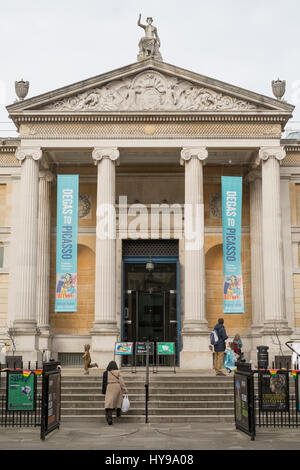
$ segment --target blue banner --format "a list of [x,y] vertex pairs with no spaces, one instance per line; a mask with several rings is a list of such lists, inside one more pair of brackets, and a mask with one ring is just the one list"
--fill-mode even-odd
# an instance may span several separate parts
[[222,177],[222,214],[223,236],[223,279],[224,283],[223,296],[223,313],[244,313],[243,285],[241,263],[241,226],[242,204],[242,177]]
[[78,175],[58,175],[57,182],[57,224],[56,247],[56,287],[55,312],[77,312],[77,245],[78,223],[78,199],[79,179]]

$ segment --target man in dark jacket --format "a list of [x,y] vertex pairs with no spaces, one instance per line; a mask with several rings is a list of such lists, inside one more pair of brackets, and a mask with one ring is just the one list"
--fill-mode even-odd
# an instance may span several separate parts
[[224,352],[226,348],[226,342],[225,344],[226,339],[228,339],[224,325],[224,319],[220,318],[217,325],[215,325],[214,329],[217,333],[218,337],[218,341],[216,345],[214,345],[214,368],[217,376],[225,376],[225,375],[222,371],[223,360],[224,356]]

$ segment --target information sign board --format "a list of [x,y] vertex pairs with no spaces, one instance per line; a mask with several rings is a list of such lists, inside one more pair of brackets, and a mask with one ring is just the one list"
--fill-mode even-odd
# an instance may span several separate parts
[[250,435],[254,438],[255,433],[254,414],[254,407],[253,376],[251,372],[236,372],[234,376],[234,391],[235,413],[235,420],[236,428],[241,430]]
[[53,373],[48,375],[47,379],[48,385],[48,407],[47,426],[49,432],[52,427],[58,427],[60,420],[60,398],[61,380],[61,376],[60,372],[56,372],[58,373]]
[[42,397],[42,407],[41,430],[41,439],[44,440],[46,435],[60,426],[61,402],[61,372],[59,366],[59,362],[51,361],[43,364],[43,374]]
[[18,372],[12,371],[8,371],[7,376],[7,411],[33,411],[35,407],[36,376],[32,371],[28,376],[24,375],[22,371]]
[[136,344],[135,351],[137,355],[146,355],[147,353],[147,343],[149,347],[149,355],[154,355],[154,343],[152,342],[146,343],[148,342],[137,342]]
[[157,345],[157,354],[160,355],[175,355],[175,343],[171,342],[158,342]]
[[133,343],[121,342],[115,344],[115,354],[118,355],[132,355],[133,353]]

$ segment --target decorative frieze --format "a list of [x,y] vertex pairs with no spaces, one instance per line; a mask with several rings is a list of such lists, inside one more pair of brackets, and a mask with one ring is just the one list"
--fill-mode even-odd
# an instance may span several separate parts
[[71,96],[47,105],[41,109],[53,111],[105,111],[109,112],[118,111],[232,111],[254,111],[258,109],[255,105],[244,100],[220,93],[208,88],[196,85],[191,82],[175,77],[165,75],[155,71],[140,72],[137,76],[111,81],[103,86],[94,88],[88,91]]
[[154,139],[163,137],[170,138],[186,137],[205,138],[255,138],[258,136],[264,138],[279,138],[281,134],[281,124],[275,124],[255,122],[223,122],[221,119],[218,121],[201,122],[178,120],[163,122],[153,120],[150,127],[149,122],[88,122],[84,123],[76,122],[63,122],[22,124],[20,127],[20,133],[23,139],[53,138],[57,139],[72,138],[103,138],[107,139],[124,138],[150,138]]

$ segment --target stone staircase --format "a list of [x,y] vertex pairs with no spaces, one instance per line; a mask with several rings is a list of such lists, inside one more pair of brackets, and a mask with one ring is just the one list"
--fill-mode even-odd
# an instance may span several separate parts
[[[234,422],[233,376],[219,377],[184,372],[175,374],[171,371],[164,371],[157,374],[149,373],[149,400],[148,423],[165,423],[170,422],[177,423],[208,422]],[[83,420],[105,422],[104,411],[104,397],[101,392],[102,388],[102,371],[94,370],[87,376],[81,372],[70,371],[62,371],[61,406],[61,422],[70,422]],[[131,406],[129,411],[122,416],[122,422],[135,423],[145,423],[145,371],[139,370],[135,375],[127,371],[122,371],[122,375],[128,389]]]

